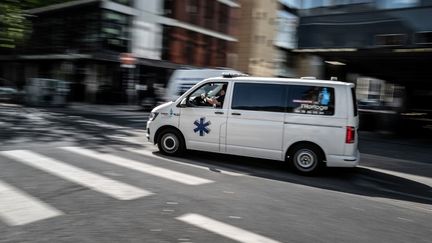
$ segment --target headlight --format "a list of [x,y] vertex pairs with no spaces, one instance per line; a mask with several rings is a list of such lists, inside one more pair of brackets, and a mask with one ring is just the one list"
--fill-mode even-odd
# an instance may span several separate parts
[[152,121],[158,116],[159,112],[151,112],[149,117],[149,121]]

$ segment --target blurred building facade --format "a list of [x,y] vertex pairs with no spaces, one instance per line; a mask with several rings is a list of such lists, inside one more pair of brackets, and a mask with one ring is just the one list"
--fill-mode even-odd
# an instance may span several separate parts
[[276,36],[274,40],[274,45],[276,49],[275,65],[275,69],[274,76],[281,77],[298,77],[298,72],[296,64],[297,60],[297,55],[292,51],[297,48],[297,28],[299,19],[298,14],[298,10],[299,6],[297,2],[284,0],[279,0],[279,9],[277,10],[276,25]]
[[238,36],[239,42],[237,47],[238,57],[237,69],[243,72],[256,76],[268,76],[291,77],[297,76],[295,69],[295,57],[291,51],[297,46],[296,31],[298,19],[297,14],[297,4],[290,1],[274,0],[241,0],[241,15],[238,27],[239,31]]
[[241,3],[242,7],[239,28],[239,37],[238,54],[239,56],[238,69],[243,72],[256,76],[272,76],[274,69],[275,48],[273,44],[274,37],[276,36],[275,22],[278,6],[278,1],[274,0],[270,1],[252,0],[242,0]]
[[[180,0],[176,1],[150,0],[143,1],[125,0],[77,0],[53,5],[27,11],[31,16],[33,31],[26,44],[16,49],[2,52],[0,56],[0,77],[17,82],[18,86],[23,86],[29,78],[52,78],[65,80],[71,82],[72,93],[70,98],[75,101],[90,101],[126,102],[131,88],[137,87],[148,82],[164,84],[174,69],[185,67],[219,67],[234,66],[236,61],[234,49],[237,40],[234,36],[236,13],[240,6],[235,0],[210,0],[206,1]],[[131,53],[128,56],[137,58],[131,65],[122,65],[120,57],[124,53]]]
[[6,55],[1,55],[0,74],[5,78],[16,81],[19,87],[25,85],[29,78],[49,78],[65,80],[71,83],[71,91],[70,98],[75,101],[93,101],[104,96],[108,97],[114,101],[120,101],[125,95],[121,92],[124,88],[123,74],[119,64],[119,53],[128,52],[130,44],[130,34],[129,27],[133,14],[133,2],[129,0],[100,1],[96,0],[80,0],[57,4],[30,10],[28,12],[32,26],[32,33],[24,45],[19,47]]
[[235,61],[234,45],[238,42],[235,36],[236,26],[236,21],[238,18],[238,10],[240,6],[237,2],[232,0],[149,0],[145,1],[135,1],[135,7],[137,12],[133,22],[133,36],[132,51],[136,57],[168,61],[177,64],[200,67],[231,67]]
[[[382,0],[378,1],[366,0],[336,1],[302,1],[298,31],[298,48],[294,51],[299,54],[300,59],[305,61],[305,72],[314,73],[319,70],[316,76],[327,79],[335,75],[339,79],[357,83],[357,93],[363,114],[369,115],[371,119],[361,119],[366,122],[380,117],[376,122],[375,126],[385,129],[395,129],[402,127],[414,129],[420,127],[424,128],[431,127],[432,115],[432,106],[429,101],[432,97],[432,71],[429,67],[432,60],[432,22],[427,20],[428,16],[432,16],[432,2],[424,0]],[[319,64],[317,70],[307,70],[313,66],[309,63]]]
[[[241,71],[256,76],[273,76],[277,67],[275,60],[277,59],[283,62],[284,56],[277,53],[277,47],[274,46],[278,28],[278,21],[282,22],[283,15],[279,16],[280,3],[276,0],[267,0],[263,1],[257,0],[241,0],[240,2],[242,6],[241,11],[239,25],[238,38],[239,42],[237,47],[238,61],[236,68]],[[281,36],[280,40],[280,45],[283,40]]]
[[236,37],[239,4],[235,1],[194,0],[164,0],[164,15],[169,21],[163,24],[162,59],[170,61],[174,63],[205,67],[225,67],[235,65],[237,57],[234,48],[237,43]]

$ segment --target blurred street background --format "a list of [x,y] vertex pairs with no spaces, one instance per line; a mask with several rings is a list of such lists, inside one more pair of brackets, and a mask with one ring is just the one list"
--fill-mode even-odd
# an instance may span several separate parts
[[[93,0],[1,0],[0,5],[0,242],[430,242],[432,230],[432,23],[432,0]],[[318,177],[305,177],[294,174],[278,162],[240,157],[191,152],[182,158],[163,157],[145,137],[146,122],[153,107],[171,99],[168,82],[182,82],[182,92],[198,81],[196,77],[172,77],[175,70],[236,70],[253,76],[294,78],[306,77],[355,83],[360,118],[359,145],[361,156],[360,166],[352,169],[328,169]]]

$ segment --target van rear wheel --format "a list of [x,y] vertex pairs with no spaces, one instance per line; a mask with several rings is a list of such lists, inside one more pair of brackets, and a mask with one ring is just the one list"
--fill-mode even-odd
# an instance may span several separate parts
[[289,155],[288,161],[291,167],[298,173],[305,175],[315,175],[321,170],[323,166],[323,162],[322,157],[318,149],[311,146],[307,145],[305,146],[301,146],[295,147]]
[[179,155],[183,153],[185,149],[185,147],[182,136],[179,133],[179,132],[173,129],[168,129],[160,133],[158,140],[158,147],[160,152],[166,155]]

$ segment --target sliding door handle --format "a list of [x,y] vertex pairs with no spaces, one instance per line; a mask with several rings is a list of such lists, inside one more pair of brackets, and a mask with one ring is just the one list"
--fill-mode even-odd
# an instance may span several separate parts
[[233,115],[240,116],[242,114],[240,113],[234,112],[230,114]]
[[217,111],[213,113],[220,115],[224,114],[224,112],[218,111]]

